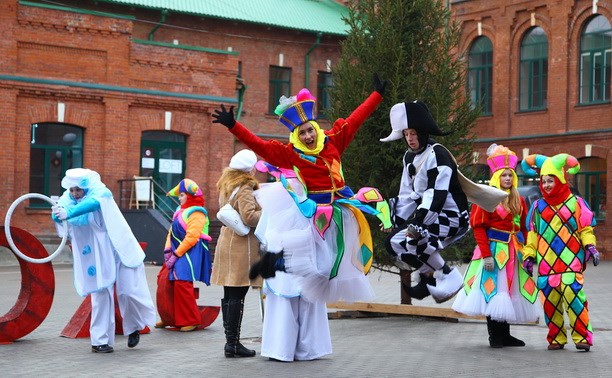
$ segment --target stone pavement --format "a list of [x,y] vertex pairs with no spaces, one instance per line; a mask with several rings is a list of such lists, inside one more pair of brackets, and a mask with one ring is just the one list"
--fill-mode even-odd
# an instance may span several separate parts
[[[127,337],[117,336],[114,354],[91,354],[88,339],[63,338],[58,336],[82,301],[73,288],[71,265],[54,262],[56,289],[53,305],[45,321],[33,332],[12,344],[0,345],[0,373],[3,377],[84,376],[139,376],[274,377],[493,377],[523,376],[546,377],[608,377],[612,375],[612,302],[610,297],[612,261],[604,261],[596,268],[590,266],[586,274],[586,290],[590,303],[592,321],[595,331],[595,345],[589,353],[577,352],[571,343],[562,351],[547,351],[546,328],[542,325],[512,325],[512,333],[526,342],[527,347],[494,349],[488,347],[486,327],[483,321],[461,320],[456,323],[427,318],[400,316],[330,319],[333,348],[333,355],[314,361],[286,363],[269,361],[259,355],[260,348],[261,322],[258,291],[250,290],[247,296],[242,332],[243,344],[258,351],[255,358],[229,359],[223,356],[224,335],[221,316],[208,328],[197,332],[185,333],[153,329],[150,334],[142,335],[140,344],[134,349],[127,349]],[[17,300],[21,276],[16,262],[0,265],[0,314],[6,314]],[[374,270],[369,276],[377,294],[375,302],[399,304],[399,276]],[[223,288],[200,286],[200,305],[219,305]],[[147,265],[148,282],[154,297],[156,277],[159,267]],[[414,304],[451,307],[452,300],[442,305],[425,300]]]

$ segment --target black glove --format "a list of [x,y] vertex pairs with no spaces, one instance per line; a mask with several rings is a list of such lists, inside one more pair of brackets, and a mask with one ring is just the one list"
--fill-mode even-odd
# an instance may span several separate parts
[[211,123],[219,123],[230,129],[234,126],[236,122],[234,116],[234,106],[230,107],[228,112],[223,104],[221,106],[221,110],[216,109],[212,115],[214,119]]
[[377,73],[373,73],[373,82],[375,90],[376,91],[382,96],[384,96],[385,91],[387,84],[388,86],[388,81],[384,80],[382,82]]

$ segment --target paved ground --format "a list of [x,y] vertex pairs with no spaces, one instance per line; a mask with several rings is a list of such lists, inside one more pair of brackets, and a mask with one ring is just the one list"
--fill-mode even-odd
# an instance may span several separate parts
[[[0,346],[0,373],[3,377],[24,376],[30,377],[57,376],[135,376],[280,377],[434,377],[507,377],[512,375],[542,377],[608,377],[612,375],[612,327],[610,289],[612,273],[612,262],[606,260],[597,268],[588,267],[586,289],[590,302],[592,322],[595,329],[595,345],[589,353],[577,352],[572,345],[561,351],[547,351],[545,337],[547,330],[543,325],[512,325],[512,333],[527,343],[525,348],[492,349],[488,347],[485,323],[478,321],[460,321],[456,323],[413,317],[342,318],[330,320],[334,353],[329,357],[314,361],[287,363],[273,362],[259,356],[261,328],[258,291],[252,290],[248,293],[242,333],[244,345],[258,351],[256,358],[228,359],[223,356],[224,335],[220,317],[208,328],[199,332],[183,333],[153,329],[152,334],[142,335],[140,344],[135,349],[127,349],[127,337],[118,336],[114,353],[105,355],[90,353],[89,339],[71,339],[59,337],[60,333],[82,301],[73,289],[71,266],[64,263],[54,265],[56,280],[55,298],[49,315],[39,328],[14,343]],[[20,275],[16,260],[6,259],[0,269],[0,314],[6,313],[14,304],[20,288]],[[369,277],[377,294],[377,302],[399,304],[399,276],[374,270]],[[218,305],[222,294],[220,286],[201,287],[200,305]],[[153,294],[158,267],[147,266],[148,284]],[[414,304],[436,306],[432,301],[422,301]],[[449,307],[452,301],[443,305]]]

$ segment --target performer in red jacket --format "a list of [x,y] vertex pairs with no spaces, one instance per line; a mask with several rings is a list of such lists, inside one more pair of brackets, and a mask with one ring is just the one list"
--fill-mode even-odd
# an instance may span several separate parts
[[[371,299],[373,295],[371,287],[365,275],[369,269],[373,256],[370,230],[362,211],[382,217],[386,214],[388,220],[388,206],[381,212],[363,202],[378,202],[379,206],[386,203],[375,188],[364,188],[356,194],[346,185],[342,169],[341,156],[362,124],[380,104],[386,84],[374,75],[374,92],[346,118],[337,119],[330,130],[323,131],[317,123],[314,114],[315,100],[307,89],[302,89],[297,96],[281,97],[276,113],[280,116],[280,122],[291,131],[288,145],[275,140],[262,140],[234,119],[233,108],[228,111],[223,105],[213,115],[213,123],[222,123],[229,131],[272,166],[293,170],[305,189],[306,196],[300,198],[289,184],[285,184],[300,211],[294,218],[309,219],[305,228],[295,227],[284,235],[281,243],[282,251],[268,251],[280,253],[268,253],[250,270],[253,276],[260,275],[265,278],[273,277],[278,270],[294,273],[300,278],[303,298],[327,302],[339,300],[351,301]],[[390,228],[390,220],[383,222]]]
[[539,318],[535,304],[538,292],[535,283],[522,268],[522,252],[527,232],[525,224],[526,215],[528,210],[524,200],[517,191],[518,179],[515,170],[518,158],[514,152],[501,145],[494,144],[489,147],[487,162],[491,171],[490,185],[506,191],[510,195],[491,213],[474,204],[469,218],[477,245],[464,277],[464,286],[453,305],[453,309],[459,312],[475,316],[486,316],[490,347],[497,348],[509,346],[521,347],[526,346],[524,342],[510,335],[510,322],[534,322]]

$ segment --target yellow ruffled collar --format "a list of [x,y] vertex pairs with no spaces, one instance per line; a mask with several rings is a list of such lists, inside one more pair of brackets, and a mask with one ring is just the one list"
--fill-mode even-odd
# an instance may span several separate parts
[[307,155],[318,155],[322,150],[324,146],[325,139],[325,135],[316,122],[310,121],[317,134],[317,140],[316,145],[314,149],[310,149],[304,144],[300,141],[299,136],[299,127],[294,128],[290,135],[289,140],[292,145],[297,149],[301,151]]

